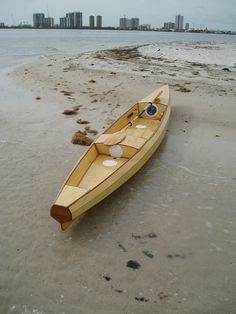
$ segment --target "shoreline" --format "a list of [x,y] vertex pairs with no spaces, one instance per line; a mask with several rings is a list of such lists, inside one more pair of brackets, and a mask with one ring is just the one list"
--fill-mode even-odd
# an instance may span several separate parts
[[[65,109],[85,103],[93,118],[92,110],[100,113],[101,106],[106,107],[105,114],[109,108],[104,102],[108,102],[111,107],[115,97],[108,97],[108,95],[121,90],[122,86],[138,79],[153,86],[150,90],[155,89],[155,85],[167,83],[176,90],[182,92],[189,92],[199,90],[214,94],[221,96],[227,94],[235,95],[233,89],[236,78],[236,64],[233,57],[228,51],[233,48],[236,57],[236,43],[180,42],[167,43],[135,45],[70,55],[48,57],[32,64],[23,66],[14,71],[14,78],[21,80],[21,84],[33,91],[40,102],[44,98],[52,102],[65,103]],[[107,79],[118,82],[106,91]],[[141,93],[135,98],[130,98],[127,92],[126,98],[133,103],[142,97]],[[174,60],[172,56],[175,50],[181,57]],[[218,55],[212,63],[211,55],[214,50]],[[199,62],[199,58],[206,58],[205,62]],[[227,63],[227,56],[231,60]],[[201,55],[195,52],[200,50]],[[223,57],[226,62],[221,62]],[[81,107],[81,112],[86,109]],[[94,80],[96,76],[99,81]],[[118,109],[118,114],[122,112]]]
[[[45,100],[52,103],[57,102],[58,106],[62,112],[76,113],[69,119],[80,122],[77,126],[79,131],[88,133],[82,126],[84,120],[92,129],[99,133],[113,121],[132,104],[153,90],[159,85],[167,84],[177,92],[188,93],[197,92],[221,96],[228,95],[235,96],[234,87],[236,76],[236,43],[204,42],[174,42],[166,43],[135,45],[63,56],[55,56],[42,59],[27,66],[18,67],[11,76],[21,81],[22,86],[29,88],[35,93],[35,98],[40,102]],[[135,97],[131,97],[128,89],[124,97],[119,97],[123,92],[124,85],[135,83],[133,89],[139,80],[138,91],[142,91]],[[108,80],[112,82],[111,87],[106,87]],[[212,60],[212,51],[216,56]],[[148,90],[147,85],[153,86]],[[102,118],[97,120],[97,116]]]
[[[152,45],[145,48],[112,49],[61,57],[56,56],[16,68],[1,84],[0,103],[0,130],[1,166],[0,170],[1,216],[0,230],[1,234],[1,310],[8,314],[27,312],[78,314],[78,308],[81,313],[149,313],[176,314],[233,312],[235,308],[235,240],[236,236],[235,189],[236,176],[235,149],[235,79],[236,65],[191,65],[182,60],[158,59],[169,49],[162,46],[156,47]],[[62,233],[49,215],[49,209],[63,181],[86,148],[82,146],[70,144],[73,133],[88,126],[100,132],[134,103],[158,87],[167,83],[171,86],[172,112],[167,135],[157,152],[137,174],[110,196],[89,211],[81,222]],[[75,106],[80,106],[76,115],[66,116],[61,112]],[[137,261],[141,266],[137,271],[126,267],[128,260]],[[196,49],[188,43],[181,56],[189,50],[194,53]],[[85,125],[76,123],[78,119],[90,121]],[[139,49],[144,49],[149,56],[141,55]],[[205,48],[197,48],[201,55]]]
[[191,30],[186,32],[185,30],[179,31],[166,30],[156,29],[152,29],[148,30],[148,29],[144,30],[140,29],[141,30],[135,29],[120,29],[116,27],[110,26],[103,27],[99,28],[96,27],[92,28],[88,26],[85,26],[81,28],[64,28],[58,27],[60,28],[48,27],[38,28],[33,26],[29,27],[19,26],[20,27],[14,26],[3,26],[5,27],[0,27],[0,30],[14,29],[27,30],[40,30],[38,31],[47,30],[70,30],[79,31],[83,30],[98,31],[107,31],[105,30],[114,31],[122,31],[143,32],[154,32],[175,33],[182,33],[199,34],[203,34],[224,35],[229,35],[233,36],[236,35],[236,31],[230,30],[207,30],[209,31],[201,30]]

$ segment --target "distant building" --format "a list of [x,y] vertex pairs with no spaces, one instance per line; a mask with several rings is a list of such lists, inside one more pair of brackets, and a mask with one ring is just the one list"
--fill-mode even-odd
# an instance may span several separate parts
[[54,18],[50,17],[45,17],[44,13],[34,13],[33,16],[33,27],[38,28],[54,28]]
[[74,26],[74,14],[72,13],[67,13],[66,16],[66,28],[73,28]]
[[98,28],[102,28],[102,16],[98,15],[96,18],[96,27]]
[[34,13],[33,16],[33,26],[36,28],[43,28],[44,26],[44,21],[45,17],[44,13]]
[[129,19],[125,17],[124,18],[120,18],[120,29],[124,29],[122,30],[128,29]]
[[95,26],[95,16],[90,16],[89,19],[89,26],[90,28],[94,28]]
[[54,18],[50,17],[46,17],[48,18],[44,18],[44,27],[49,28],[53,28],[54,26]]
[[176,31],[180,31],[184,29],[183,26],[184,20],[184,16],[183,16],[179,14],[179,15],[176,16],[175,21],[175,29]]
[[4,28],[5,26],[6,25],[2,22],[0,22],[0,28]]
[[174,30],[175,28],[175,23],[171,22],[165,22],[164,25],[163,29],[169,31],[170,30]]
[[135,30],[139,29],[139,18],[131,18],[131,19],[124,17],[125,18],[120,18],[120,29],[125,30]]
[[185,30],[188,31],[190,27],[190,25],[191,24],[187,23],[185,25]]
[[32,28],[32,24],[31,26],[28,22],[22,21],[24,22],[20,22],[17,26],[19,28]]
[[139,18],[131,18],[130,24],[132,25],[130,25],[132,30],[137,30],[139,26]]
[[73,12],[71,13],[67,13],[66,16],[66,28],[74,28],[79,29],[77,28],[82,28],[83,24],[82,17],[82,12]]
[[61,17],[60,19],[60,23],[59,27],[62,28],[66,28],[66,17]]
[[151,24],[143,24],[141,25],[140,25],[138,29],[144,31],[152,30],[151,29]]

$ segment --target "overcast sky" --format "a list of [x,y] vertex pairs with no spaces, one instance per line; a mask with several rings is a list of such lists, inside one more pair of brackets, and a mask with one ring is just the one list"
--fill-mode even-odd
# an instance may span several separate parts
[[210,29],[236,30],[236,0],[166,0],[162,1],[154,0],[120,0],[116,1],[110,0],[65,0],[0,0],[0,22],[4,22],[8,25],[17,24],[24,21],[32,24],[32,13],[41,12],[47,14],[55,18],[55,23],[59,23],[59,17],[65,16],[65,13],[73,11],[81,11],[83,14],[83,22],[84,26],[88,25],[88,19],[89,15],[103,15],[103,26],[119,26],[119,18],[124,16],[129,17],[140,17],[140,24],[151,24],[153,28],[162,26],[164,22],[174,21],[175,15],[179,14],[184,15],[184,22],[190,22],[190,27],[198,28],[207,27]]

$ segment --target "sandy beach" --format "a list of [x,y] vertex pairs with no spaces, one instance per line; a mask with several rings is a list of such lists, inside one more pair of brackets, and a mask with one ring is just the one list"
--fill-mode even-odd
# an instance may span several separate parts
[[[0,230],[0,313],[75,314],[96,313],[129,314],[173,314],[234,314],[236,310],[236,162],[235,130],[236,126],[236,42],[173,42],[104,50],[82,54],[42,58],[37,62],[19,67],[1,74],[0,102],[7,106],[0,106],[0,176],[1,211]],[[87,213],[81,222],[62,233],[59,226],[50,216],[50,208],[64,180],[87,147],[72,144],[71,140],[74,133],[88,126],[99,133],[133,104],[164,84],[170,85],[172,104],[172,114],[167,134],[159,149],[142,169],[122,187]],[[129,260],[137,261],[141,266],[137,269],[126,267]],[[65,109],[78,109],[74,115],[63,115]],[[97,135],[89,134],[92,139]]]

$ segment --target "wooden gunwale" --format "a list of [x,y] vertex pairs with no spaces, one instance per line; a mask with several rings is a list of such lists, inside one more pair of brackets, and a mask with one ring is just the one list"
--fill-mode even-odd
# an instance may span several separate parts
[[[136,103],[130,108],[122,115],[115,121],[109,126],[105,129],[103,133],[99,134],[94,140],[93,144],[91,145],[94,145],[98,154],[100,154],[99,153],[95,144],[96,140],[103,134],[104,134],[117,123],[117,120],[122,120],[120,119],[127,115],[128,112],[131,111],[137,106],[138,111],[140,112],[140,103],[142,103],[142,101],[140,101]],[[56,200],[63,189],[63,188],[70,177],[79,164],[84,158],[89,151],[90,148],[84,152],[81,156],[78,161],[72,169],[69,174],[64,181],[62,186],[57,195]],[[155,132],[153,132],[153,134],[158,130],[161,125],[161,122]],[[166,111],[169,106],[169,104],[165,106],[167,107],[165,111],[166,113]],[[162,121],[164,118],[165,112],[163,116],[161,119]],[[145,142],[142,147],[147,143],[148,142]],[[170,94],[169,96],[169,103],[170,101]],[[160,90],[164,87],[160,88],[158,89]],[[152,135],[151,137],[147,140],[151,139]],[[135,155],[138,151],[134,154]],[[85,173],[83,176],[84,177]],[[155,101],[155,98],[154,99]]]
[[[97,185],[93,188],[89,190],[82,196],[78,199],[80,200],[86,196],[89,193],[95,189],[100,185],[102,184],[108,179],[112,176],[123,167],[130,161],[142,150],[144,146],[148,144],[148,143],[155,135],[160,127],[161,127],[162,123],[163,122],[161,122],[151,136],[137,151],[130,159],[116,170],[107,177]],[[79,201],[77,200],[73,202],[68,206],[70,207],[75,204],[75,203]],[[167,105],[167,108],[162,118],[162,120],[164,120],[168,107]],[[81,158],[80,162],[82,160]],[[64,188],[64,185],[63,186]]]
[[[137,152],[134,157],[129,160],[112,174],[117,172],[121,172],[120,176],[122,179],[117,187],[113,188],[115,183],[109,184],[108,183],[113,176],[111,175],[93,189],[90,190],[79,199],[68,206],[72,214],[72,221],[80,217],[80,215],[90,208],[98,203],[110,194],[124,183],[136,173],[146,162],[153,154],[157,148],[160,144],[163,138],[164,138],[165,132],[168,126],[169,119],[165,121],[167,122],[162,124],[163,129],[156,141],[152,144],[145,155],[140,158],[138,156],[142,151]],[[96,203],[93,198],[85,200],[89,193],[93,194],[95,190],[100,190],[98,189],[107,182],[106,192],[103,188],[100,193],[97,194]],[[74,205],[78,202],[84,203],[80,208],[81,214],[74,214],[80,209],[76,209]],[[125,178],[121,171],[126,168],[125,173],[129,172],[129,177]],[[138,159],[131,168],[130,167],[130,163],[134,159]],[[170,108],[167,109],[169,116],[170,114]],[[150,139],[147,144],[152,140]]]
[[[78,219],[90,208],[95,205],[118,188],[138,171],[153,154],[161,142],[166,132],[168,126],[171,108],[170,107],[170,99],[169,88],[168,91],[168,102],[164,102],[165,110],[156,128],[148,139],[142,137],[145,141],[136,151],[133,156],[127,159],[127,161],[95,186],[92,188],[87,190],[81,197],[69,204],[65,209],[71,212],[70,220],[61,222],[58,220],[61,224],[62,229],[67,224],[69,224]],[[101,133],[96,138],[90,148],[85,151],[80,158],[65,180],[58,194],[53,206],[57,206],[56,202],[66,184],[70,179],[76,169],[90,151],[91,147],[94,146],[95,148],[94,153],[97,154],[95,158],[96,159],[98,155],[101,155],[96,145],[96,141],[102,134],[113,134],[111,133],[106,133],[116,125],[119,120],[123,124],[122,117],[128,124],[130,118],[126,116],[135,110],[134,109],[140,112],[140,104],[148,102],[141,100],[135,104],[122,115]],[[78,182],[81,182],[87,172],[86,170]],[[151,142],[158,132],[160,133],[150,146]],[[116,180],[112,179],[118,171],[119,173]],[[127,144],[120,144],[128,148],[132,146]],[[92,194],[91,199],[87,198],[88,194]],[[143,151],[143,156],[136,157]],[[76,185],[71,184],[67,186],[72,186],[76,187]],[[78,203],[79,208],[74,207]],[[149,95],[143,99],[148,99]],[[145,150],[145,146],[149,147]],[[124,176],[127,172],[128,176]],[[97,144],[103,144],[102,142]]]

